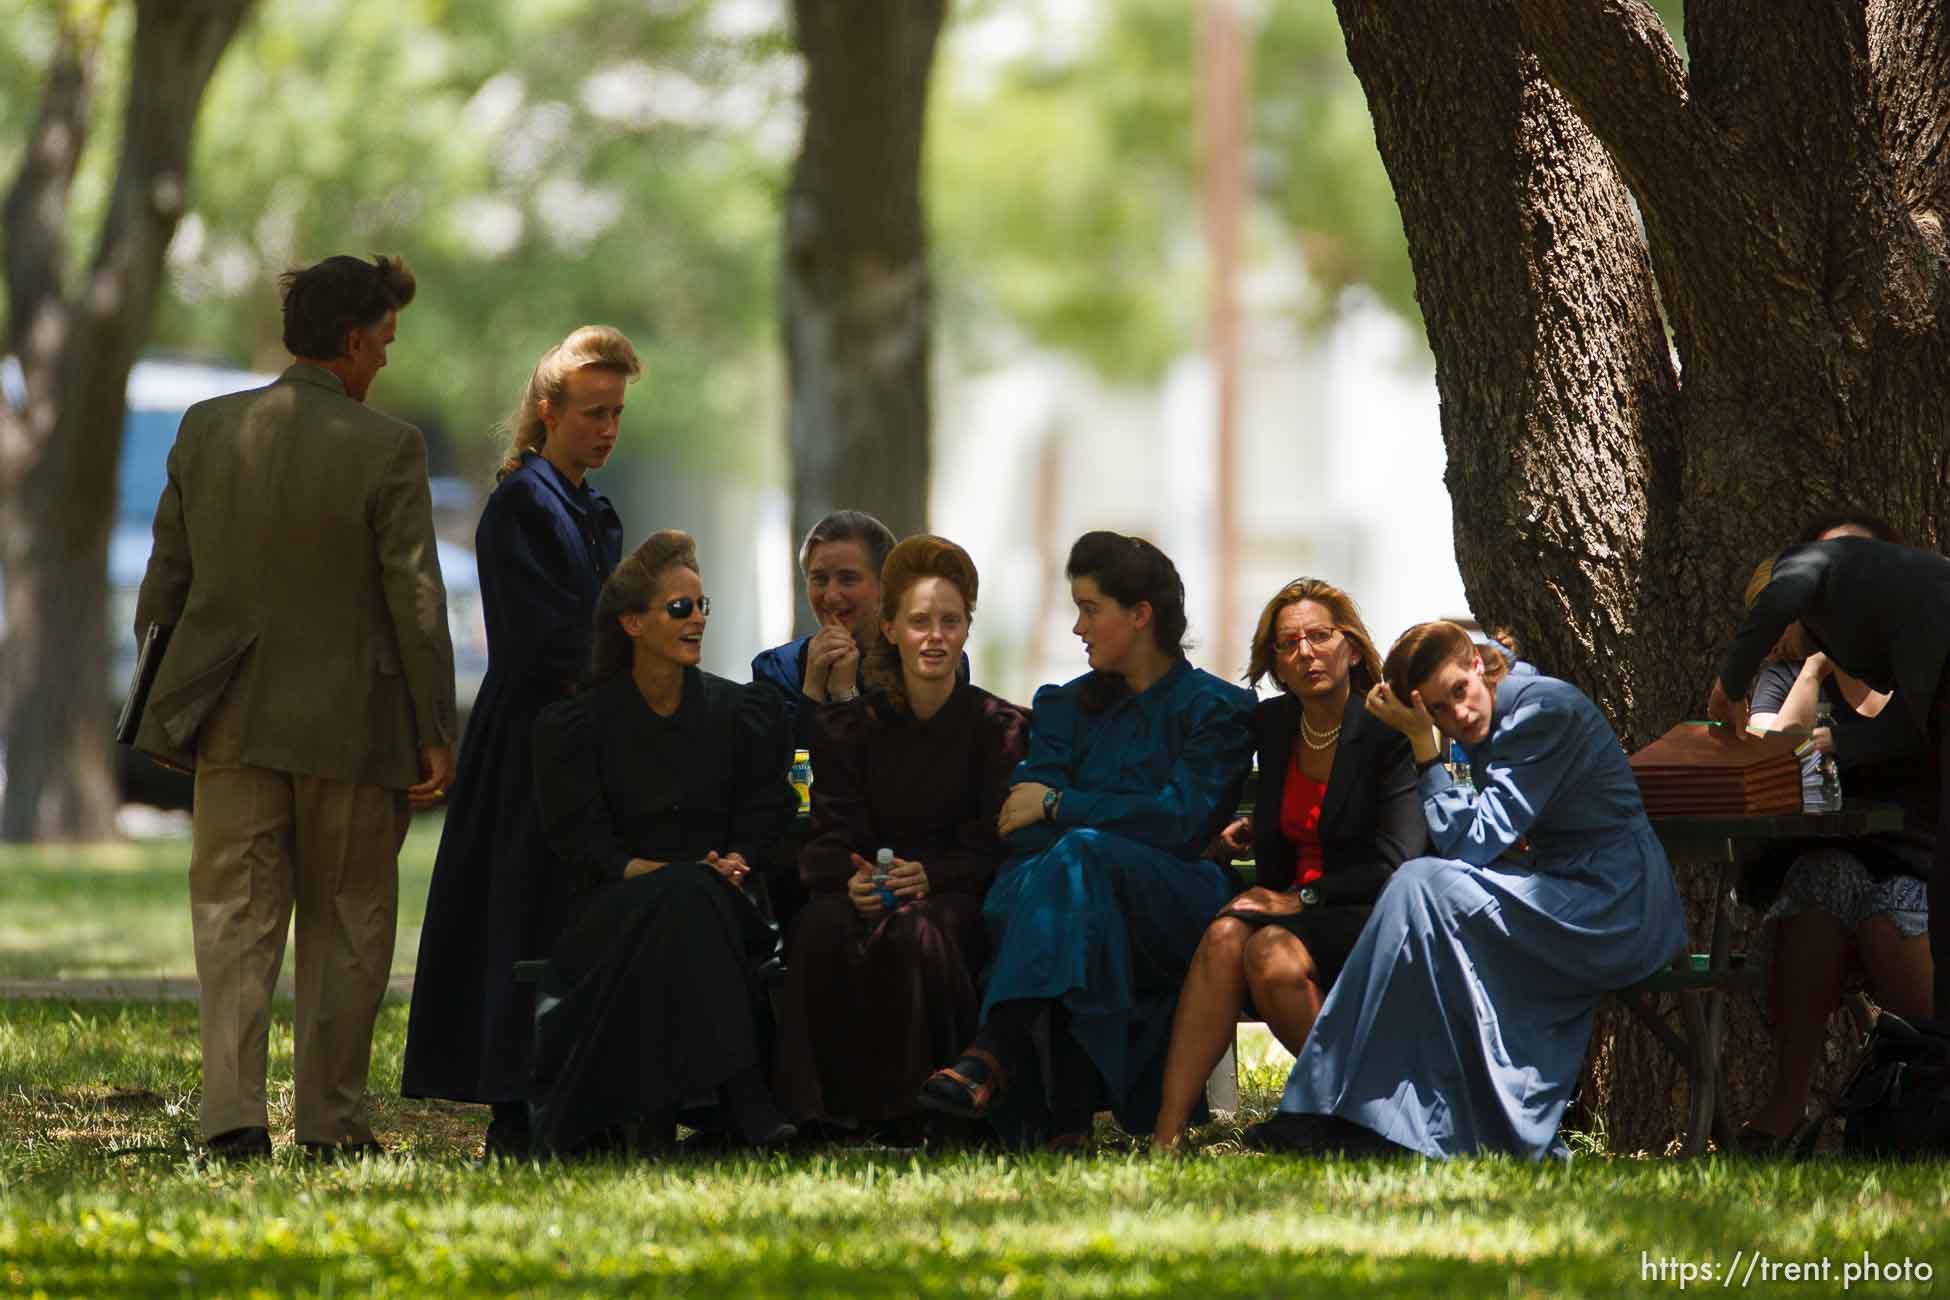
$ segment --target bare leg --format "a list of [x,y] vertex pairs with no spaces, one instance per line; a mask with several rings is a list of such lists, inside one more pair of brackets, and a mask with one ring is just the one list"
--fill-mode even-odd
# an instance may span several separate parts
[[1276,1038],[1297,1056],[1325,1000],[1314,961],[1303,943],[1288,930],[1267,927],[1254,934],[1245,947],[1245,975],[1253,1004]]
[[1825,911],[1809,910],[1779,921],[1770,980],[1770,1006],[1775,1042],[1776,1069],[1770,1095],[1748,1119],[1748,1128],[1775,1136],[1789,1136],[1800,1126],[1829,1017],[1840,1001],[1849,939],[1839,918]]
[[1878,1005],[1908,1020],[1930,1019],[1933,1012],[1933,968],[1927,934],[1905,938],[1886,914],[1878,914],[1865,920],[1854,932],[1858,951]]
[[1162,1100],[1152,1140],[1153,1149],[1178,1149],[1192,1111],[1209,1075],[1233,1040],[1246,995],[1242,956],[1252,931],[1245,922],[1222,916],[1209,926],[1193,958],[1178,1002],[1164,1072]]

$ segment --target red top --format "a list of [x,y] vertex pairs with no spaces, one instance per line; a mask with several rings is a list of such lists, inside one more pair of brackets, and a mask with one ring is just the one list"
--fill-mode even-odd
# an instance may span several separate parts
[[1283,790],[1280,821],[1281,833],[1294,845],[1296,856],[1296,888],[1311,884],[1323,875],[1323,857],[1319,834],[1319,823],[1327,785],[1307,777],[1297,761],[1290,763]]

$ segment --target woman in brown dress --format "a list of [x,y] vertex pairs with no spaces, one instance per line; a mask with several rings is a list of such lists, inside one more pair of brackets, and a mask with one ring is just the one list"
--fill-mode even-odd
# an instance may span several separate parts
[[[849,1128],[899,1128],[914,1112],[917,1089],[935,1068],[951,1062],[978,1025],[975,979],[989,955],[981,899],[1005,851],[994,822],[1025,744],[1027,721],[1016,707],[956,678],[976,603],[977,573],[966,552],[952,542],[926,535],[909,538],[890,552],[882,573],[881,636],[868,650],[863,698],[817,708],[811,740],[814,829],[798,863],[811,897],[788,932],[776,1093],[789,1114]],[[875,859],[881,848],[892,850],[893,864],[877,882]]]

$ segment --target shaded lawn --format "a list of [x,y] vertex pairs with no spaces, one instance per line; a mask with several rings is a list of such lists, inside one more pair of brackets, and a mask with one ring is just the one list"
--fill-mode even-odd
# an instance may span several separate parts
[[[187,881],[190,841],[184,837],[88,845],[0,845],[0,978],[194,976]],[[416,962],[429,882],[442,819],[436,814],[414,817],[402,854],[394,974],[410,974]],[[287,942],[284,973],[291,974],[292,952]]]
[[[1114,1294],[1602,1295],[1676,1290],[1676,1282],[1642,1281],[1641,1252],[1727,1265],[1736,1250],[1833,1261],[1836,1294],[1843,1260],[1919,1260],[1950,1267],[1950,1184],[1939,1167],[1581,1158],[1566,1169],[1483,1159],[1436,1165],[1306,1161],[1239,1153],[1232,1125],[1213,1125],[1205,1152],[1187,1161],[1148,1161],[1120,1142],[1095,1159],[825,1149],[760,1159],[472,1167],[481,1111],[388,1097],[398,1077],[406,1008],[385,1008],[374,1059],[375,1126],[397,1154],[372,1163],[316,1169],[283,1154],[265,1165],[213,1169],[180,1154],[194,1119],[197,1055],[194,1010],[186,1005],[10,1003],[0,1010],[0,1291],[58,1295],[643,1293],[892,1295],[1006,1291]],[[289,1134],[289,1032],[284,1018],[273,1046],[274,1126]],[[1281,1075],[1275,1063],[1248,1076],[1249,1106],[1268,1105]],[[1881,1287],[1874,1294],[1919,1294],[1918,1286]]]

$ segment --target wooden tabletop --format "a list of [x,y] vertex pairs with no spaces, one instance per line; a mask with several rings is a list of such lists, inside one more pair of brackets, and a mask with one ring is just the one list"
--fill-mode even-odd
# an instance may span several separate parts
[[1902,830],[1904,814],[1896,804],[1849,800],[1840,811],[1745,815],[1660,816],[1649,818],[1654,831],[1663,839],[1703,840],[1796,838],[1801,837],[1845,837]]

